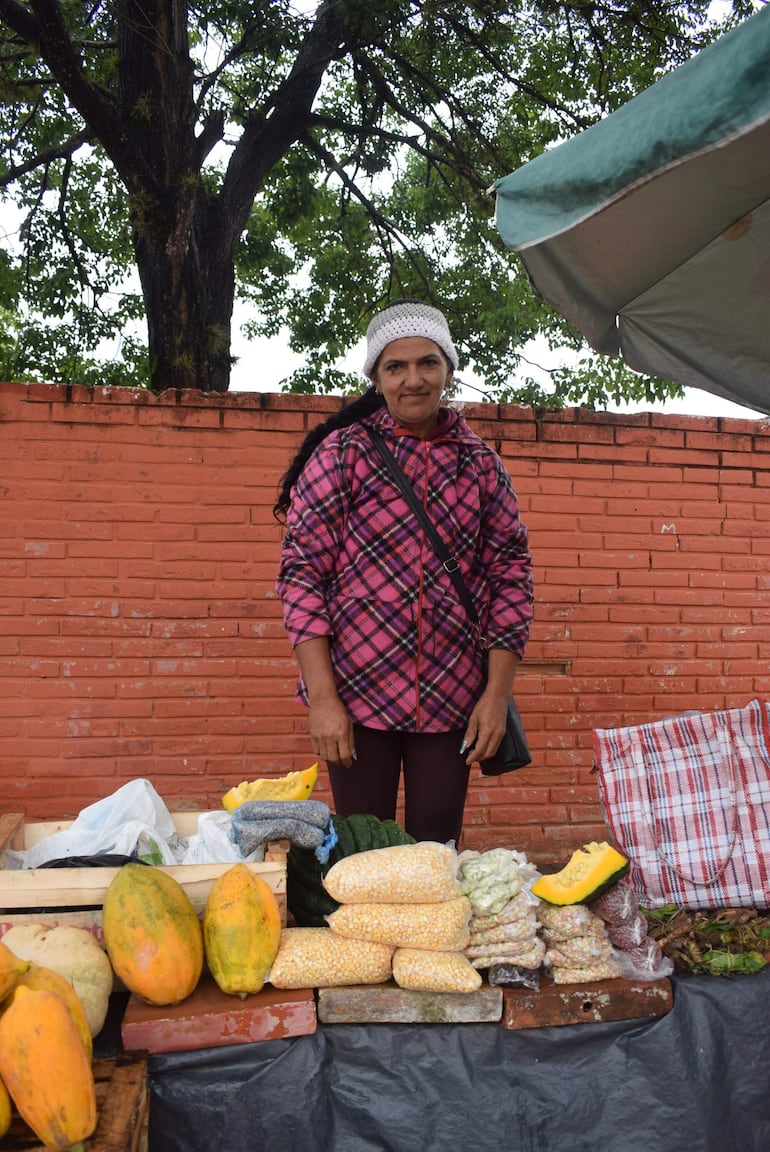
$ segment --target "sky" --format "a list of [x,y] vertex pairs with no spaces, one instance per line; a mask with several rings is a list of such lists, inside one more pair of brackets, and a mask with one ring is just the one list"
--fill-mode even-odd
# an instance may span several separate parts
[[[296,355],[289,349],[287,338],[280,337],[248,341],[239,333],[237,319],[233,326],[233,353],[238,359],[231,376],[231,392],[281,392],[281,379],[306,362],[306,358]],[[650,411],[672,414],[759,420],[767,417],[753,409],[744,407],[699,389],[686,388],[684,397],[651,404],[638,404],[610,405],[608,411],[631,413]],[[337,366],[346,371],[360,372],[364,357],[364,342],[362,341]],[[539,363],[547,363],[547,354],[540,350],[533,352],[532,359]],[[482,399],[478,392],[468,390],[461,397],[469,401]],[[461,370],[461,375],[473,380],[472,373]],[[528,366],[531,375],[538,376],[537,372]]]

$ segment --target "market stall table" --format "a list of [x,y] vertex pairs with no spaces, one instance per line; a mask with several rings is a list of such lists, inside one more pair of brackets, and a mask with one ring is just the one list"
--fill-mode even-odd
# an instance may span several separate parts
[[770,969],[734,978],[674,977],[674,1009],[659,1018],[514,1030],[494,1024],[426,1025],[320,1025],[314,1035],[150,1057],[150,1152],[251,1152],[266,1147],[281,1152],[436,1152],[451,1148],[472,1152],[697,1152],[768,1152],[770,1145]]

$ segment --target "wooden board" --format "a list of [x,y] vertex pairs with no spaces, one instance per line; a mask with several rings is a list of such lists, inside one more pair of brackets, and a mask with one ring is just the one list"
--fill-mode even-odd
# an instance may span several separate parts
[[612,1021],[665,1015],[673,1006],[672,986],[668,979],[645,982],[619,978],[582,984],[556,985],[543,976],[539,990],[503,986],[503,1026],[509,1029],[517,1029]]
[[[88,928],[102,944],[101,907],[107,888],[119,869],[97,867],[12,870],[0,868],[0,938],[14,924],[41,922],[51,925],[65,923]],[[45,837],[69,827],[73,821],[32,823],[27,825],[18,814],[9,814],[0,819],[0,864],[4,850],[11,848],[19,850],[28,848]],[[159,866],[180,883],[198,911],[202,912],[213,881],[227,870],[232,864]],[[286,860],[288,841],[267,844],[264,862],[247,864],[249,868],[263,879],[276,897],[284,927],[286,923]],[[173,813],[173,820],[180,836],[189,836],[197,830],[198,811]]]
[[501,1019],[503,1004],[502,989],[485,986],[472,993],[430,993],[402,989],[392,981],[381,984],[318,989],[318,1019],[325,1024],[408,1023],[468,1023],[497,1022]]
[[[146,1053],[135,1052],[110,1060],[95,1060],[93,1065],[98,1112],[97,1127],[92,1137],[84,1143],[84,1152],[148,1152],[149,1099]],[[14,1110],[10,1131],[0,1141],[0,1152],[46,1152],[45,1148]]]
[[317,1026],[316,1006],[312,990],[277,990],[267,986],[260,992],[243,998],[223,993],[216,985],[210,975],[205,974],[192,995],[179,1004],[163,1007],[148,1005],[131,995],[126,1007],[121,1026],[122,1043],[126,1050],[142,1049],[155,1054],[211,1047],[226,1046],[314,1033]]

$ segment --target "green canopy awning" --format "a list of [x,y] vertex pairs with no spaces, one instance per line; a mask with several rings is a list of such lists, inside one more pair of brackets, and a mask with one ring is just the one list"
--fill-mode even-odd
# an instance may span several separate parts
[[496,220],[503,241],[518,253],[538,293],[581,330],[594,350],[622,357],[636,370],[673,379],[763,411],[770,410],[770,10],[764,8],[600,122],[496,182]]

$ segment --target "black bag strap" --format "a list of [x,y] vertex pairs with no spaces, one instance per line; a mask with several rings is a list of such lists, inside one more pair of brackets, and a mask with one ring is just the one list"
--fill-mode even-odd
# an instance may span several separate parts
[[460,571],[458,562],[443,541],[416,495],[412,486],[379,431],[367,426],[366,429],[387,468],[424,530],[445,570],[450,577],[467,614],[476,629],[479,624],[479,618],[471,596]]

